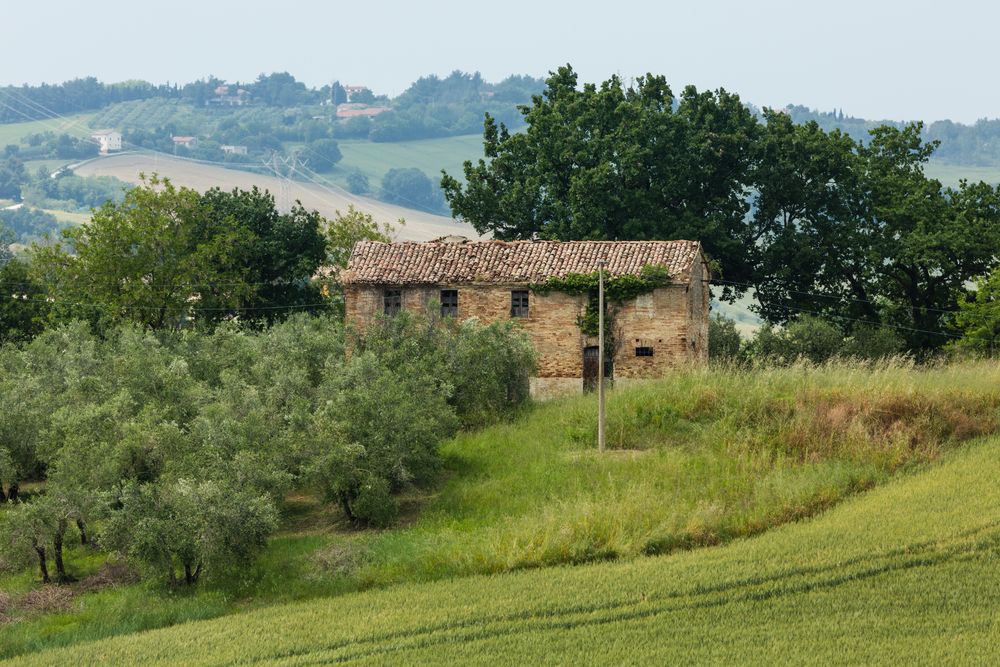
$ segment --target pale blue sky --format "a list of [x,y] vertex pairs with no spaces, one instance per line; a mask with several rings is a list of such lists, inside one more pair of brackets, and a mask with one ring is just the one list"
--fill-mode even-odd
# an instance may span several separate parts
[[841,0],[821,3],[763,0],[758,2],[694,1],[679,3],[618,0],[547,3],[540,0],[385,2],[323,2],[299,0],[171,0],[156,2],[113,0],[32,2],[4,0],[0,53],[0,83],[53,82],[90,74],[108,82],[132,78],[184,82],[211,74],[230,80],[248,80],[263,72],[286,70],[313,86],[335,79],[395,95],[417,76],[460,69],[480,72],[491,81],[515,72],[539,75],[570,61],[587,81],[599,81],[616,72],[628,77],[650,71],[665,74],[677,91],[688,82],[703,88],[724,87],[761,106],[780,106],[792,102],[826,110],[841,106],[846,113],[870,118],[962,120],[1000,116],[1000,86],[995,85],[999,48],[1000,4],[988,2],[911,0],[907,2]]

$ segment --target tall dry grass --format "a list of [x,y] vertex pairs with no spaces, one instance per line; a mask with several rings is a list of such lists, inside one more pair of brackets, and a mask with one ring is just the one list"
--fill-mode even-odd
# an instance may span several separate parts
[[607,439],[611,452],[596,454],[596,398],[588,395],[544,404],[517,422],[461,436],[443,447],[451,477],[412,527],[350,541],[358,566],[352,575],[360,585],[617,558],[716,544],[811,515],[902,470],[929,464],[963,441],[998,430],[1000,414],[1000,366],[987,362],[917,366],[903,358],[874,363],[833,362],[818,367],[804,363],[782,368],[682,368],[661,381],[609,391]]

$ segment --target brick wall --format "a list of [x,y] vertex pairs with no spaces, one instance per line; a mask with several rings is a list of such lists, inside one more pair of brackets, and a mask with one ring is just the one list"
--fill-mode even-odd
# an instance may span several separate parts
[[[625,380],[658,377],[674,366],[707,361],[708,291],[703,263],[697,261],[690,284],[664,287],[619,306],[613,317],[613,335],[616,345],[613,363],[614,376]],[[586,297],[554,292],[546,295],[529,294],[529,316],[516,318],[530,336],[537,352],[538,364],[537,378],[532,383],[533,393],[544,396],[582,390],[583,348],[597,343],[596,337],[583,336],[576,322],[586,306]],[[415,286],[401,288],[403,310],[422,312],[433,302],[440,302],[440,289],[457,289],[459,294],[459,319],[475,317],[484,322],[510,319],[511,289],[525,289],[524,285],[465,285]],[[383,287],[348,285],[345,289],[347,322],[360,330],[383,313]],[[636,356],[636,347],[651,347],[653,356]]]

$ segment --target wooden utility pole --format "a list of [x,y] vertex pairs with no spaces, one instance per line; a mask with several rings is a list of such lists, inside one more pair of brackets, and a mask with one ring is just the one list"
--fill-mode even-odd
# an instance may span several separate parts
[[603,271],[605,264],[605,260],[598,260],[599,276],[599,322],[598,386],[598,448],[600,453],[605,450],[605,352],[604,329],[604,288]]

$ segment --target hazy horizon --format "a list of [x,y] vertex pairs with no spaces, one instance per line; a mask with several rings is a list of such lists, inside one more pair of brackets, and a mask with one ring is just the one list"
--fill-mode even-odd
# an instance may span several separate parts
[[456,69],[479,73],[492,82],[513,74],[541,75],[570,62],[584,81],[602,81],[615,72],[626,78],[650,72],[665,75],[676,92],[689,82],[703,89],[724,87],[754,105],[780,107],[790,103],[871,119],[972,121],[1000,117],[1000,90],[983,86],[976,75],[997,51],[992,33],[1000,8],[959,0],[943,8],[927,0],[903,3],[845,0],[830,9],[804,8],[801,3],[767,0],[753,4],[716,1],[678,7],[627,0],[609,5],[588,0],[571,4],[569,9],[517,0],[506,2],[503,14],[460,2],[382,3],[377,6],[335,6],[297,0],[276,3],[257,0],[206,2],[175,0],[169,10],[115,0],[86,3],[57,2],[5,7],[8,29],[0,46],[0,59],[9,64],[0,75],[0,85],[55,83],[89,75],[111,83],[131,79],[183,83],[213,75],[231,81],[250,81],[262,73],[287,71],[314,88],[335,80],[370,86],[375,92],[396,95],[418,77],[434,73],[443,76]]

